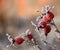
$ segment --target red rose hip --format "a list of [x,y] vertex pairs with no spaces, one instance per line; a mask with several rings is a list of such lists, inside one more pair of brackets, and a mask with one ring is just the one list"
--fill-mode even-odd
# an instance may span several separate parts
[[52,21],[52,20],[47,17],[46,18],[46,14],[43,19],[44,22],[49,23]]
[[18,37],[15,39],[15,43],[18,44],[18,45],[23,43],[24,41],[24,39],[20,37]]
[[50,23],[54,17],[54,14],[50,12],[47,13],[47,14],[43,16],[43,21],[47,23]]
[[54,18],[54,14],[51,12],[49,12],[47,13],[48,17],[49,18],[53,19]]
[[38,25],[39,28],[45,28],[46,26],[46,22],[40,22]]
[[30,41],[33,37],[32,34],[28,34],[27,37]]
[[47,25],[44,29],[44,30],[46,37],[51,30],[51,26],[49,25]]

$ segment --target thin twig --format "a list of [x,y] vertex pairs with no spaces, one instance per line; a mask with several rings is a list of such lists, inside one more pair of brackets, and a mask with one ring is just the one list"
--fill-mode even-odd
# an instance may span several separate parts
[[55,29],[56,27],[56,32],[60,33],[60,32],[55,23],[53,19],[53,23],[50,24],[54,25]]

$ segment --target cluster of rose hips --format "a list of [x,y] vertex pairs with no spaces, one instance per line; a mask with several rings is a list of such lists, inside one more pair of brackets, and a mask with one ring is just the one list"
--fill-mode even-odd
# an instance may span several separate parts
[[[21,37],[17,37],[16,39],[15,37],[15,43],[19,45],[20,44],[24,42],[25,40],[25,39]],[[28,34],[28,35],[25,36],[30,40],[33,38],[32,34]]]
[[[51,30],[51,24],[53,20],[54,16],[54,14],[50,11],[51,7],[52,9],[53,7],[46,6],[45,8],[41,10],[42,14],[39,18],[37,18],[36,22],[37,20],[37,25],[35,22],[35,25],[32,21],[32,25],[33,25],[38,28],[38,30],[39,32],[39,29],[43,29],[46,37]],[[39,12],[38,10],[37,12]]]
[[8,47],[13,45],[14,47],[14,44],[19,45],[23,43],[25,40],[26,42],[25,38],[27,38],[27,40],[32,41],[33,37],[34,36],[30,33],[32,32],[29,32],[29,28],[24,35],[23,32],[21,36],[14,37],[16,38],[10,38],[12,37],[8,34],[5,35],[9,38],[7,39],[12,43],[9,45],[6,46]]
[[49,25],[53,19],[54,18],[54,14],[51,12],[49,11],[45,14],[44,14],[41,21],[39,21],[38,25],[38,29],[39,28],[45,29],[44,30],[46,37],[51,30],[51,26]]

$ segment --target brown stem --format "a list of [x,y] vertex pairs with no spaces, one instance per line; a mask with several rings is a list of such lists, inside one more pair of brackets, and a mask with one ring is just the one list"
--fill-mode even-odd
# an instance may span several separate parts
[[37,40],[34,38],[34,44],[38,46],[37,47],[40,49],[38,50],[42,50],[40,46],[37,44],[39,44]]
[[55,23],[53,19],[53,23],[50,24],[54,25],[55,29],[56,27],[56,32],[60,33],[60,32]]

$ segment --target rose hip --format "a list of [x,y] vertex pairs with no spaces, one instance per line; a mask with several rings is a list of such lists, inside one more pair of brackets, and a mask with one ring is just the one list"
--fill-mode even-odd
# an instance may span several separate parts
[[33,37],[32,34],[28,34],[27,37],[30,41]]
[[49,12],[47,13],[48,17],[49,18],[53,19],[54,18],[54,14],[51,12]]
[[54,17],[54,14],[52,12],[48,12],[47,14],[43,16],[43,21],[47,23],[50,23]]
[[38,25],[39,28],[45,28],[46,26],[46,22],[40,22]]
[[23,43],[24,41],[24,39],[20,37],[18,37],[15,39],[15,43],[18,44],[18,45]]
[[46,37],[51,30],[51,26],[49,25],[47,25],[44,29],[44,30]]

